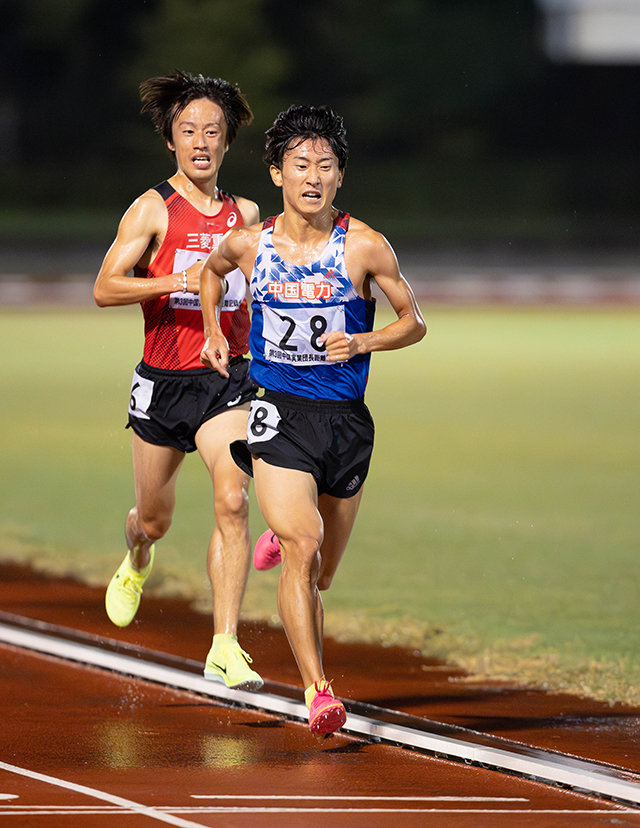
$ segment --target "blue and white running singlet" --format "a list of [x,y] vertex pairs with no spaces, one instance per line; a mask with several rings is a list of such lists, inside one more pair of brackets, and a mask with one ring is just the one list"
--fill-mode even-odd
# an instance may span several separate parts
[[369,372],[370,354],[356,356],[344,363],[327,363],[325,347],[317,341],[324,332],[341,331],[351,334],[372,331],[376,300],[366,300],[358,295],[347,273],[344,260],[344,244],[350,216],[340,211],[330,239],[319,260],[309,265],[294,265],[286,263],[275,250],[272,239],[275,216],[264,221],[250,284],[252,299],[252,319],[249,339],[252,356],[250,375],[257,384],[267,389],[314,399],[339,400],[361,399],[364,395]]

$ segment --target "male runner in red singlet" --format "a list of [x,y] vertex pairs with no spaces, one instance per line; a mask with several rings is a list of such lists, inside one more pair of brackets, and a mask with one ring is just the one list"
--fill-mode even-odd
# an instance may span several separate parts
[[178,169],[171,178],[141,195],[126,211],[96,279],[93,298],[100,307],[141,303],[145,325],[144,357],[135,370],[131,390],[128,427],[132,428],[133,463],[136,503],[127,516],[125,530],[128,552],[106,590],[106,612],[113,623],[124,628],[135,618],[144,582],[151,571],[155,545],[168,531],[174,510],[176,478],[186,452],[198,450],[210,473],[214,491],[215,524],[208,551],[208,570],[213,592],[214,637],[204,670],[205,677],[230,686],[258,690],[263,679],[249,667],[251,659],[237,641],[238,619],[249,568],[248,477],[233,463],[228,444],[246,435],[249,402],[255,397],[255,385],[249,378],[247,361],[249,322],[244,275],[230,272],[219,318],[230,348],[228,377],[203,367],[199,357],[205,340],[198,292],[201,264],[230,228],[258,221],[258,206],[245,198],[229,196],[217,188],[220,165],[240,126],[251,123],[252,113],[239,89],[220,79],[178,72],[167,76],[151,78],[140,85],[142,113],[149,114],[174,157]]
[[[206,340],[201,359],[225,376],[229,373],[229,347],[214,311],[222,292],[225,275],[240,268],[245,275],[253,297],[250,342],[252,356],[251,375],[265,392],[251,404],[246,443],[236,442],[231,447],[238,463],[253,473],[258,502],[283,563],[278,587],[278,609],[303,680],[311,732],[328,734],[340,728],[346,719],[344,704],[334,696],[322,665],[323,609],[319,591],[330,587],[354,525],[373,448],[374,426],[364,400],[371,352],[403,348],[422,339],[427,329],[411,289],[399,270],[395,254],[383,235],[332,205],[344,174],[348,151],[342,118],[328,108],[295,105],[280,113],[267,133],[265,157],[274,184],[282,189],[283,213],[260,224],[231,231],[206,261],[200,277]],[[395,320],[374,331],[372,284],[377,284],[395,312]]]

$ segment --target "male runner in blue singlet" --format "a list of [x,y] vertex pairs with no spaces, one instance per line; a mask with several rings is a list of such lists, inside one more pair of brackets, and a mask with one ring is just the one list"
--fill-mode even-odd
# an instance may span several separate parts
[[[226,274],[239,267],[248,281],[253,300],[250,338],[252,379],[265,389],[263,396],[251,403],[246,443],[236,441],[231,448],[237,463],[254,475],[257,498],[264,518],[281,548],[282,568],[278,590],[279,612],[303,680],[311,731],[330,734],[346,722],[345,706],[334,696],[322,666],[323,609],[319,591],[329,587],[345,549],[355,520],[373,448],[374,426],[364,400],[371,352],[401,348],[421,340],[427,330],[410,287],[400,273],[394,251],[382,235],[332,205],[344,175],[348,152],[342,118],[326,107],[294,106],[279,114],[267,135],[265,158],[274,184],[282,189],[284,212],[260,224],[231,230],[206,260],[201,277],[201,296],[206,342],[200,359],[226,377],[229,349],[219,323],[217,310]],[[374,280],[395,310],[398,319],[378,330],[373,331],[374,303],[370,293]]]

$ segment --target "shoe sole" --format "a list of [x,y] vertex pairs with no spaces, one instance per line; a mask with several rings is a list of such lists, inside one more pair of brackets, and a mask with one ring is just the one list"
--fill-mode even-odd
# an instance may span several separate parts
[[342,727],[346,721],[346,712],[343,706],[340,704],[321,711],[309,724],[309,726],[312,732],[320,735],[333,733]]
[[254,555],[254,568],[260,571],[264,571],[269,570],[275,567],[281,563],[281,554],[276,558],[270,557],[262,559],[256,560],[256,557]]
[[275,567],[281,563],[281,558],[274,561],[266,563],[267,562],[260,562],[260,566],[254,559],[254,568],[259,571],[267,571]]
[[254,552],[253,562],[256,570],[265,571],[273,568],[281,563],[281,551],[276,552],[276,556],[268,554],[263,557],[257,557],[257,548]]
[[129,626],[133,620],[134,620],[135,616],[129,621],[122,623],[118,621],[111,617],[107,609],[107,615],[112,624],[118,628],[123,629]]
[[264,684],[263,679],[250,679],[233,684],[228,682],[226,676],[222,671],[216,672],[209,670],[204,670],[204,677],[206,680],[218,682],[223,684],[230,689],[254,690],[258,690],[262,688]]

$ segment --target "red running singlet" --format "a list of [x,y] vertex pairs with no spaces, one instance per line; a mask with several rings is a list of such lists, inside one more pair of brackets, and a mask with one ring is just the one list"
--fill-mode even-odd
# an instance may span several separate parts
[[[215,249],[222,237],[230,228],[244,225],[242,216],[232,196],[220,191],[223,206],[216,216],[207,216],[198,211],[166,181],[154,188],[164,199],[168,213],[168,226],[164,240],[149,268],[134,268],[135,276],[149,278],[181,272],[197,261],[206,259],[211,251]],[[168,370],[204,369],[199,357],[204,344],[203,319],[198,295],[180,291],[141,302],[145,322],[144,363],[153,367]],[[226,276],[228,287],[221,313],[221,329],[229,344],[230,357],[246,354],[249,350],[248,337],[250,322],[246,299],[246,281],[241,271],[237,269]]]

